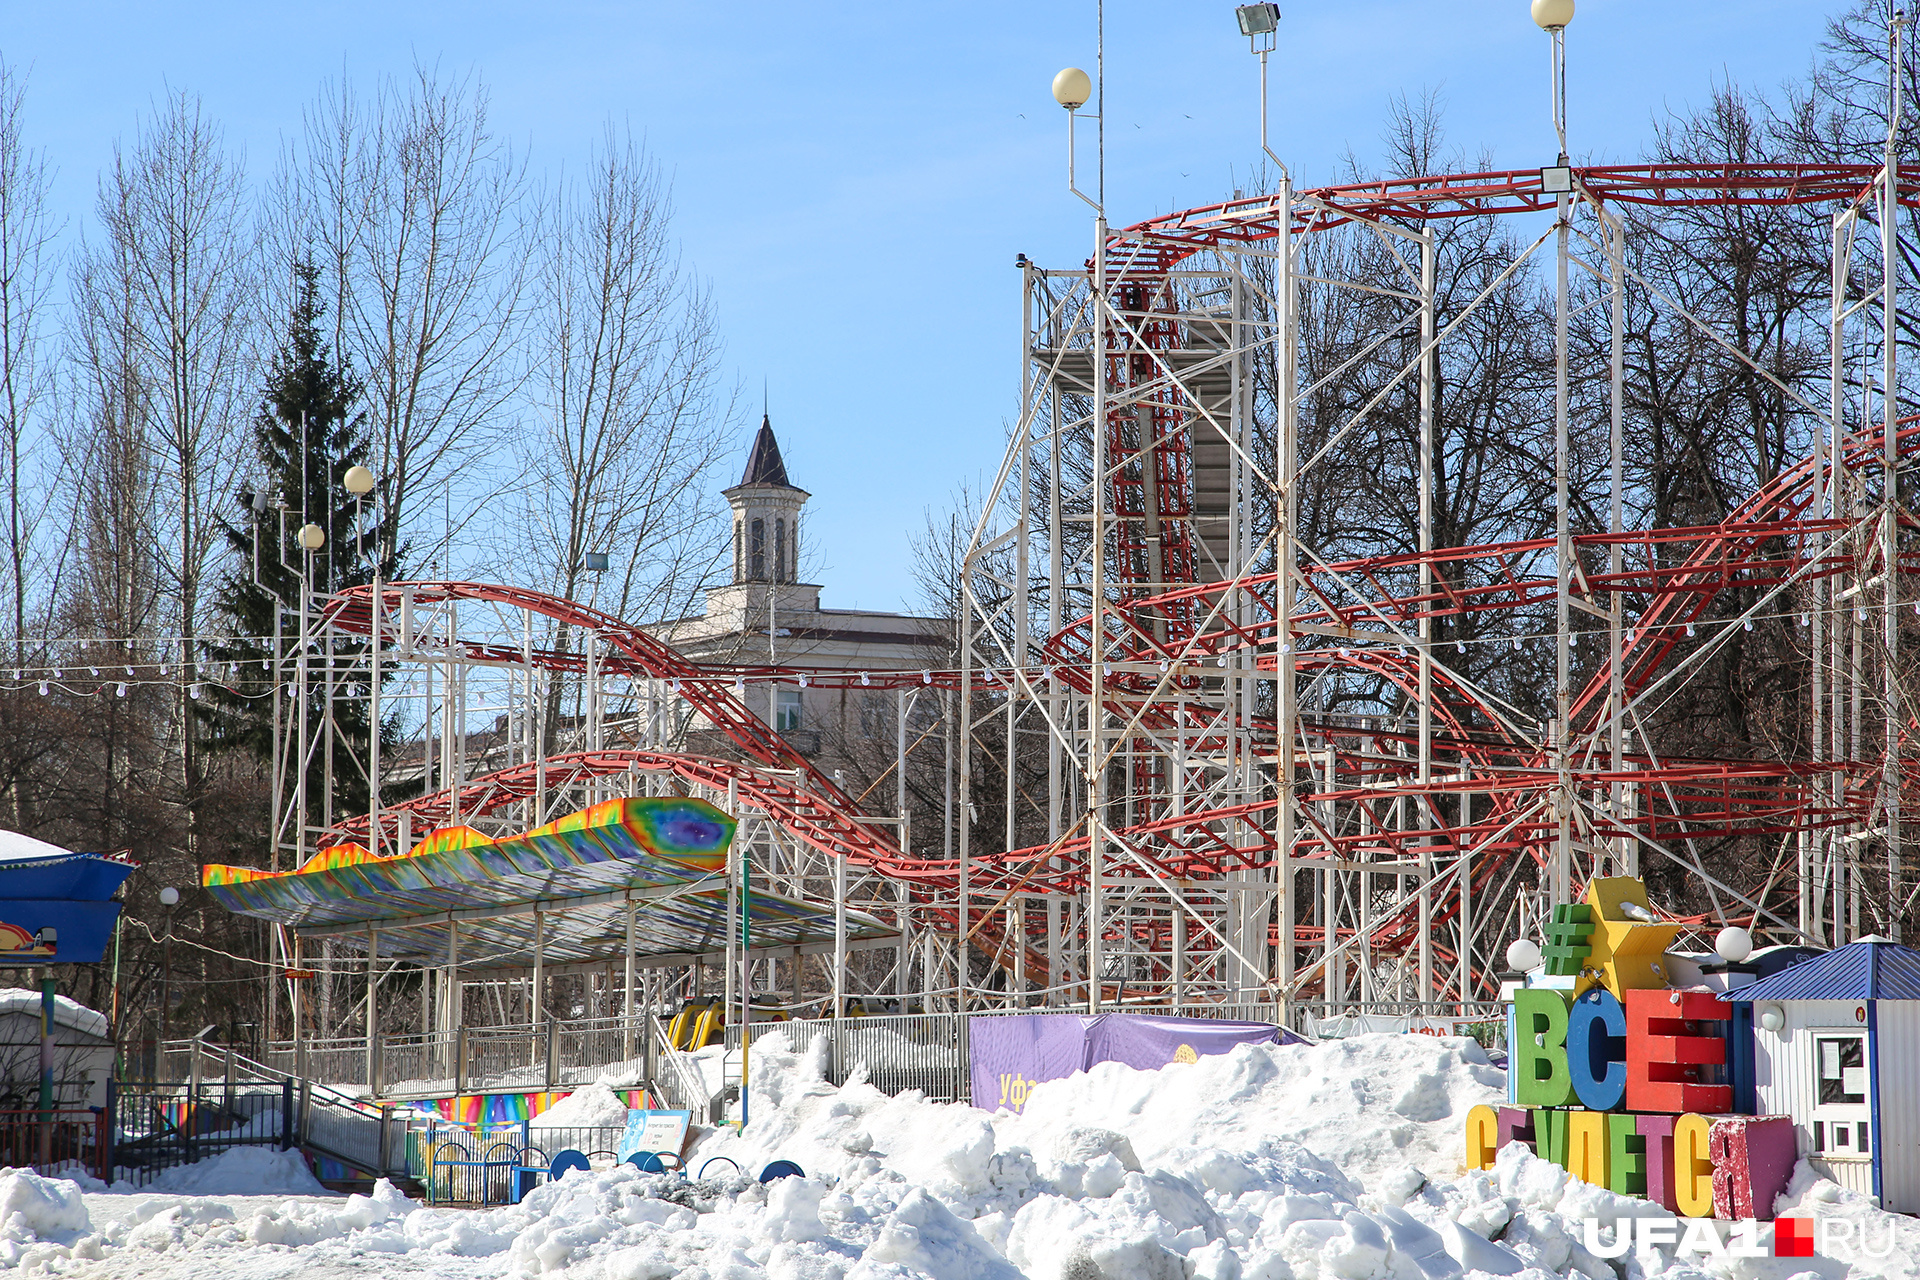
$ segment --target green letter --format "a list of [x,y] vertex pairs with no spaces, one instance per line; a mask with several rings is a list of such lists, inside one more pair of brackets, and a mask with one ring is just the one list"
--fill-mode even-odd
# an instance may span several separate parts
[[1609,1189],[1621,1195],[1645,1197],[1647,1193],[1646,1164],[1646,1139],[1637,1132],[1637,1116],[1617,1113],[1607,1115]]
[[1564,1045],[1568,1027],[1568,1006],[1564,992],[1542,989],[1522,989],[1514,994],[1517,1040],[1510,1048],[1510,1071],[1514,1072],[1515,1100],[1517,1104],[1548,1107],[1568,1105],[1574,1096]]

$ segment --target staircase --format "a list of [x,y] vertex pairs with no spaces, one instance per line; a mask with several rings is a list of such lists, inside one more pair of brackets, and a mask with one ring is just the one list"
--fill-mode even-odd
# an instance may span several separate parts
[[[278,1124],[248,1123],[239,1130],[244,1135],[230,1140],[219,1130],[183,1135],[179,1149],[191,1160],[197,1142],[203,1155],[234,1145],[277,1143],[284,1149],[297,1147],[318,1165],[328,1161],[352,1171],[347,1177],[321,1177],[322,1182],[359,1184],[384,1176],[401,1185],[413,1182],[408,1167],[407,1116],[390,1105],[378,1105],[335,1088],[256,1061],[227,1048],[214,1055],[192,1041],[182,1045],[190,1059],[185,1085],[155,1086],[128,1085],[122,1090],[130,1099],[144,1088],[178,1090],[190,1129],[202,1123],[193,1117],[200,1113],[232,1112],[236,1092],[258,1094],[264,1085],[282,1094]],[[218,1079],[209,1079],[208,1066],[217,1067]],[[174,1045],[163,1058],[175,1057]]]

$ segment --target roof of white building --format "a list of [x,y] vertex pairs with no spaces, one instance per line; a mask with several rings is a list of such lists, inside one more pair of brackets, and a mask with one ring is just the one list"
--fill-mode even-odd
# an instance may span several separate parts
[[[64,996],[56,995],[54,1017],[57,1024],[104,1039],[110,1034],[108,1020],[105,1015]],[[40,1017],[42,996],[38,991],[16,988],[0,988],[0,1014],[23,1013],[36,1018]]]
[[1837,1000],[1864,1000],[1871,999],[1920,1000],[1920,951],[1883,939],[1853,942],[1719,997],[1724,1000],[1744,1002],[1808,999]]

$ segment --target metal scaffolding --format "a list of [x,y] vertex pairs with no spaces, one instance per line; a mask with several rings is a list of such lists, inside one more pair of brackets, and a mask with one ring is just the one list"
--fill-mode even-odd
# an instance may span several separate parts
[[[1236,1010],[1264,1004],[1285,1020],[1357,1010],[1471,1017],[1497,996],[1503,946],[1592,875],[1637,874],[1648,859],[1681,867],[1714,905],[1686,923],[1747,920],[1768,937],[1837,944],[1872,928],[1895,933],[1918,888],[1901,859],[1907,710],[1899,621],[1914,553],[1896,482],[1920,431],[1896,420],[1897,206],[1920,202],[1920,170],[1893,166],[1606,165],[1419,177],[1239,198],[1111,231],[1100,217],[1090,259],[1062,270],[1023,264],[1023,397],[1018,421],[965,549],[952,665],[918,672],[696,664],[641,628],[578,603],[508,586],[451,582],[375,583],[297,609],[290,618],[276,851],[295,860],[347,838],[391,854],[448,825],[504,836],[620,794],[696,794],[744,821],[737,857],[748,878],[875,916],[897,932],[855,982],[844,929],[812,979],[799,952],[676,957],[693,974],[719,963],[727,996],[810,990],[956,1010],[1035,1005]],[[1817,406],[1775,383],[1820,425],[1815,449],[1711,527],[1628,529],[1624,337],[1628,294],[1655,296],[1736,359],[1745,356],[1636,271],[1629,248],[1637,211],[1743,204],[1832,207],[1831,397]],[[1502,283],[1530,270],[1550,276],[1554,294],[1553,536],[1478,546],[1445,546],[1434,517],[1439,356]],[[1778,758],[1726,759],[1656,752],[1645,717],[1756,619],[1798,615],[1808,660],[1807,739]],[[1417,405],[1416,545],[1358,556],[1309,536],[1298,504],[1342,450],[1376,430],[1390,394]],[[746,689],[785,684],[895,691],[892,802],[864,806],[748,707]],[[1394,314],[1364,354],[1402,353],[1387,384],[1302,437],[1318,390],[1301,323],[1308,291],[1384,298]],[[369,750],[370,811],[344,816],[308,802],[305,762],[334,760],[326,725],[295,708],[347,698],[411,699],[418,750]],[[1568,327],[1575,305],[1606,309],[1605,500],[1577,491]],[[1448,219],[1491,215],[1545,223],[1463,308],[1440,311],[1435,228]],[[1471,617],[1479,644],[1553,645],[1553,692],[1529,713],[1472,680],[1443,629]],[[912,830],[905,779],[913,708],[948,714],[949,820]],[[1763,884],[1729,877],[1700,847],[1733,836],[1776,841],[1784,856]],[[1336,273],[1335,238],[1369,239],[1399,274],[1393,286]],[[1375,704],[1366,715],[1332,709],[1333,693],[1360,690]],[[1606,511],[1605,528],[1576,528],[1575,500]]]

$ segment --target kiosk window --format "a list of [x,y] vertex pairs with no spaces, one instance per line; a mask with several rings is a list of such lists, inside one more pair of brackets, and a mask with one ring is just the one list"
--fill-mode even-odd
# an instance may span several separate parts
[[1867,1075],[1863,1037],[1857,1035],[1816,1037],[1814,1043],[1816,1058],[1817,1100],[1820,1105],[1864,1104],[1867,1100]]

